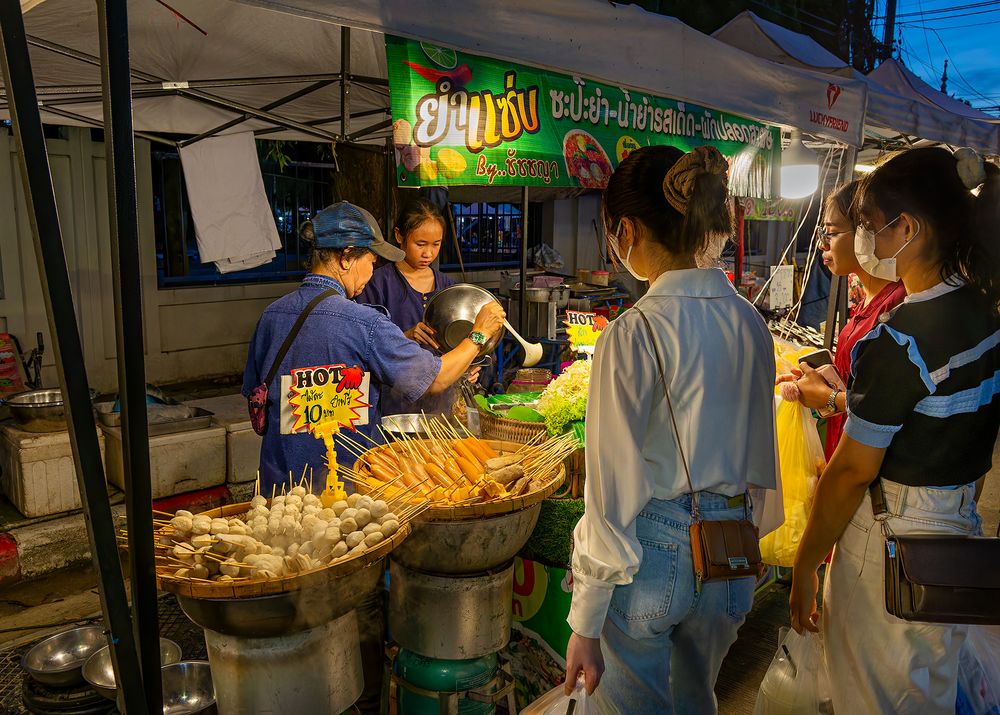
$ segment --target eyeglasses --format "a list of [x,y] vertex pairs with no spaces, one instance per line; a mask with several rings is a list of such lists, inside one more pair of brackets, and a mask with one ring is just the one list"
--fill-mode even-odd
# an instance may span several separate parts
[[821,225],[816,228],[815,237],[818,242],[822,244],[828,244],[833,236],[842,235],[846,235],[852,233],[851,231],[839,231],[831,230],[825,225]]

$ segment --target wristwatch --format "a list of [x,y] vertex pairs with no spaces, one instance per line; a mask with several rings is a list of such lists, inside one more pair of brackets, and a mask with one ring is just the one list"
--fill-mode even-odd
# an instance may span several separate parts
[[825,410],[831,413],[835,413],[838,412],[836,402],[837,397],[842,391],[838,389],[834,389],[829,398],[825,406]]
[[474,331],[469,335],[469,339],[476,345],[481,347],[486,344],[487,340],[486,336],[482,332]]

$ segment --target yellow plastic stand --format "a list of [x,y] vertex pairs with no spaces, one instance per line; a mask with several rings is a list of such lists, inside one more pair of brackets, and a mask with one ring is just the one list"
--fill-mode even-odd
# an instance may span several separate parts
[[337,501],[346,499],[347,495],[343,481],[338,480],[338,465],[334,439],[340,429],[338,425],[320,425],[313,427],[312,432],[317,439],[322,439],[326,448],[329,467],[325,487],[320,496],[321,505],[326,508],[331,507]]

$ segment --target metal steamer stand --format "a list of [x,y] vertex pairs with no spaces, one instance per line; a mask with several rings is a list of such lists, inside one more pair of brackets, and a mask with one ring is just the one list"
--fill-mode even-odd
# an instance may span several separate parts
[[[474,505],[432,507],[414,519],[412,534],[389,555],[390,582],[388,620],[390,638],[401,647],[393,662],[389,699],[398,703],[399,713],[415,714],[495,713],[497,703],[506,701],[507,712],[516,712],[513,676],[498,654],[509,642],[512,620],[513,558],[526,543],[537,522],[542,501],[561,485],[566,473],[561,465],[558,474],[545,488],[528,496]],[[516,451],[521,444],[490,442],[497,451]]]
[[[175,594],[184,613],[204,631],[220,715],[242,715],[246,713],[340,713],[350,708],[362,693],[363,683],[358,622],[355,608],[375,591],[384,573],[384,557],[410,534],[409,524],[405,524],[389,539],[353,559],[321,569],[269,580],[226,583],[200,582],[160,575],[160,588]],[[205,512],[211,517],[234,517],[246,512],[250,505],[242,503]]]

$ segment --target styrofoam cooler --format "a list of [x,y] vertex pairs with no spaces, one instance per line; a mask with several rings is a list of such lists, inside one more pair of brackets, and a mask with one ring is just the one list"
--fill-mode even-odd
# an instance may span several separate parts
[[[149,437],[150,471],[153,500],[174,495],[208,488],[224,484],[226,479],[226,431],[224,427],[214,426],[202,429]],[[116,427],[103,427],[106,439],[106,459],[108,480],[117,487],[124,489],[124,460],[121,430]]]
[[204,409],[213,413],[212,424],[226,428],[226,481],[230,484],[243,484],[256,481],[262,438],[253,431],[249,418],[246,398],[238,394],[188,401],[187,405]]
[[[35,433],[23,431],[11,424],[0,425],[0,487],[9,500],[25,517],[36,518],[81,509],[81,503],[69,435],[68,431],[48,433]],[[104,435],[98,434],[102,457],[106,457]]]

